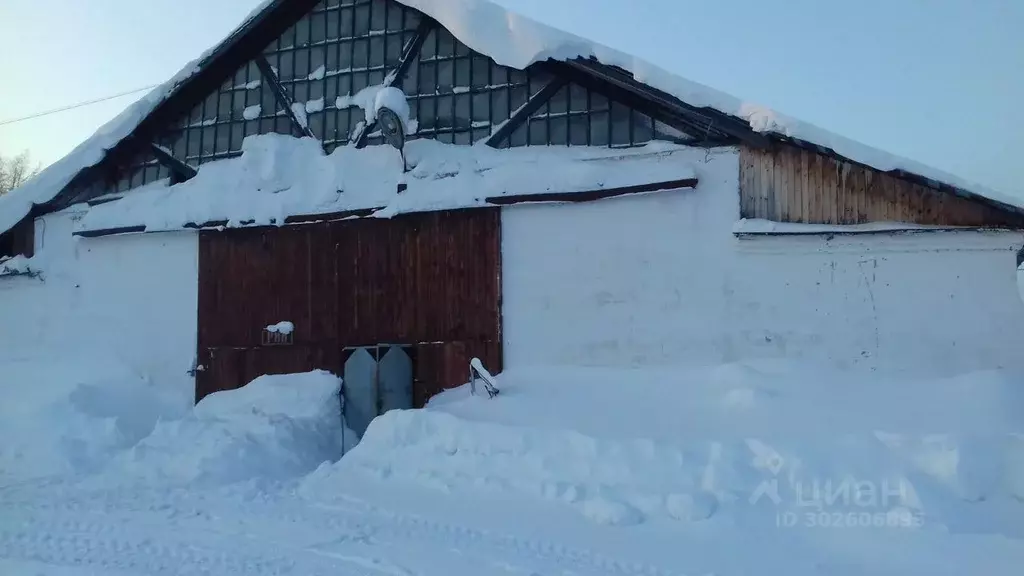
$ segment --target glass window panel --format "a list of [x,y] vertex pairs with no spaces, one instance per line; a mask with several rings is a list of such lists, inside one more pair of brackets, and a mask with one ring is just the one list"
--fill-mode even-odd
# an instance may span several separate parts
[[393,3],[389,7],[387,14],[387,21],[386,28],[390,31],[397,31],[403,29],[403,19],[405,11],[400,5]]
[[470,58],[460,58],[455,61],[455,86],[468,88],[471,84],[470,65]]
[[342,109],[337,112],[337,128],[339,138],[347,140],[349,136],[349,132],[351,123],[352,111],[351,109]]
[[609,103],[607,98],[603,95],[599,93],[595,92],[591,92],[590,99],[590,104],[591,110],[609,110]]
[[295,43],[295,29],[294,25],[286,30],[279,38],[279,45],[278,49],[282,49],[294,47]]
[[339,10],[339,38],[352,38],[354,34],[354,10],[350,7],[344,7]]
[[523,87],[516,87],[511,89],[511,108],[513,112],[523,106],[527,101],[528,98],[527,89],[524,85]]
[[369,85],[381,85],[385,77],[385,72],[382,68],[369,73]]
[[[321,46],[310,48],[310,62],[309,67],[311,73],[326,64],[326,53],[329,47]],[[334,48],[332,45],[329,49],[333,52]]]
[[472,136],[470,131],[462,131],[454,133],[454,144],[461,145],[467,145],[471,144],[471,138]]
[[233,91],[232,113],[231,115],[233,119],[241,119],[244,110],[248,105],[246,102],[249,91],[244,90]]
[[204,156],[208,156],[213,154],[215,150],[216,140],[216,131],[214,126],[210,126],[203,128],[202,135],[201,154]]
[[332,40],[340,37],[339,30],[340,32],[340,12],[337,10],[328,10],[325,15],[325,27],[326,25],[325,39]]
[[325,47],[325,63],[326,71],[333,71],[338,69],[339,65],[338,44],[331,44]]
[[437,121],[439,126],[444,127],[453,127],[453,97],[445,95],[437,98]]
[[558,90],[549,102],[549,109],[552,114],[563,114],[567,111],[568,105],[568,87],[563,87]]
[[385,29],[387,24],[386,15],[387,8],[385,0],[373,0],[370,7],[371,17],[371,30],[377,31]]
[[212,93],[205,99],[203,107],[203,120],[217,119],[219,95],[218,97],[218,93]]
[[531,118],[528,122],[528,139],[530,145],[544,145],[548,144],[548,132],[546,119],[539,119]]
[[651,118],[634,110],[632,111],[633,131],[633,137],[632,144],[638,144],[647,142],[653,139],[653,123]]
[[260,127],[258,132],[261,134],[265,134],[269,133],[276,132],[277,121],[277,117],[270,117],[268,118],[264,118],[260,120]]
[[368,4],[363,4],[355,7],[355,28],[354,32],[355,36],[366,36],[370,30],[370,9]]
[[318,136],[321,140],[325,138],[324,132],[325,116],[326,115],[322,112],[310,114],[308,117],[309,126],[314,135]]
[[437,42],[437,29],[435,29],[428,33],[428,34],[421,49],[420,56],[423,59],[429,59],[434,58],[437,54],[436,46]]
[[327,16],[322,12],[314,12],[310,18],[310,39],[309,37],[310,42],[314,44],[322,42],[326,39],[327,21]]
[[236,72],[234,77],[233,86],[240,86],[246,84],[247,80],[246,75],[248,69],[244,66]]
[[285,115],[275,117],[275,132],[282,134],[291,135],[293,134],[293,126],[290,119]]
[[487,93],[492,103],[490,107],[492,116],[491,118],[493,122],[498,123],[506,120],[509,116],[509,103],[508,99],[509,91],[507,88],[499,88]]
[[509,81],[508,69],[495,63],[491,62],[491,83],[494,85],[498,85],[507,84]]
[[354,110],[350,110],[349,121],[349,139],[353,136],[357,127],[365,122],[365,117],[361,110],[356,109]]
[[338,89],[338,77],[331,77],[326,79],[323,85],[324,87],[325,106],[329,107],[333,107],[339,94]]
[[630,110],[624,106],[616,102],[612,102],[611,111],[611,120],[612,126],[611,145],[630,145],[630,135],[629,131],[630,123]]
[[419,74],[419,83],[418,94],[434,94],[437,76],[437,64],[433,62],[426,62],[421,64]]
[[437,134],[436,139],[444,143],[452,144],[454,141],[453,133],[449,132],[445,132]]
[[144,183],[149,183],[157,181],[159,178],[159,165],[150,165],[145,168],[144,179]]
[[452,92],[455,85],[455,66],[454,62],[450,60],[440,61],[436,63],[437,77],[437,88],[439,92]]
[[318,81],[314,81],[309,83],[309,91],[308,100],[314,100],[319,99],[324,97],[324,92],[325,82],[322,80]]
[[189,157],[198,156],[201,152],[201,129],[189,129],[187,132],[187,149]]
[[338,61],[336,69],[341,70],[346,70],[353,67],[353,41],[349,40],[338,42]]
[[295,82],[291,91],[294,102],[305,103],[309,98],[309,82]]
[[370,38],[369,43],[369,65],[372,67],[377,67],[384,66],[385,62],[384,50],[385,36],[375,36]]
[[310,21],[309,17],[304,17],[295,23],[295,46],[305,46],[309,44],[310,40]]
[[337,76],[338,94],[339,96],[352,95],[352,74],[344,74]]
[[408,68],[404,79],[401,85],[406,94],[413,95],[418,93],[419,65],[420,67],[418,60],[414,60]]
[[174,156],[179,159],[183,159],[187,155],[186,145],[185,131],[174,132],[172,143],[170,147]]
[[587,89],[576,84],[570,84],[570,102],[569,106],[571,111],[586,111],[588,107],[588,98]]
[[404,45],[401,34],[389,34],[385,39],[386,61],[386,66],[393,68],[397,66],[400,61]]
[[350,75],[352,85],[351,90],[353,95],[357,93],[368,86],[368,74],[365,72],[358,72]]
[[471,86],[474,88],[484,88],[490,84],[490,63],[486,58],[475,56],[472,60]]
[[244,123],[240,122],[235,122],[230,125],[231,137],[230,149],[233,151],[240,150],[242,142],[244,138]]
[[491,118],[490,113],[490,106],[491,98],[487,92],[472,95],[472,120],[475,122],[485,121],[490,122]]
[[230,151],[230,125],[218,125],[215,129],[215,152],[222,153]]
[[471,53],[470,49],[464,44],[456,39],[454,39],[454,48],[455,56],[469,56]]
[[573,115],[569,119],[569,144],[575,146],[584,146],[588,145],[589,118],[584,114]]
[[438,39],[437,55],[442,58],[451,57],[454,55],[455,38],[447,30],[441,29]]
[[332,111],[325,112],[324,123],[324,130],[322,138],[326,141],[335,140],[338,138],[337,131],[337,113]]
[[455,126],[462,127],[469,127],[471,124],[471,96],[468,94],[459,94],[454,97],[455,101]]
[[433,129],[437,127],[436,98],[432,97],[418,99],[417,106],[417,117],[420,129]]
[[171,172],[165,166],[161,165],[157,168],[156,180],[161,180],[169,178]]
[[218,113],[217,111],[218,117],[222,120],[230,120],[232,113],[232,92],[228,91],[229,92],[223,92],[219,94]]
[[609,112],[605,111],[591,112],[590,117],[590,145],[595,146],[609,146],[609,133],[610,129],[609,122]]
[[475,128],[472,132],[472,143],[474,143],[486,140],[490,136],[490,132],[489,128]]
[[568,145],[568,117],[559,117],[557,118],[551,118],[549,126],[549,142],[553,145]]
[[254,120],[252,121],[245,121],[245,136],[254,135],[260,133],[260,128],[261,120]]
[[261,114],[270,114],[277,109],[277,103],[274,95],[269,86],[265,86],[263,90],[262,89],[260,104],[262,109]]
[[419,16],[417,12],[413,10],[403,10],[404,14],[404,28],[407,30],[413,30],[417,28],[419,24]]
[[294,51],[295,58],[294,69],[294,78],[299,79],[307,79],[311,71],[310,66],[310,51],[308,48],[305,48]]
[[369,43],[368,39],[358,39],[353,42],[353,57],[352,68],[365,68],[368,66],[369,56]]
[[278,64],[278,77],[283,80],[289,80],[295,77],[294,66],[294,59],[292,50],[280,54]]

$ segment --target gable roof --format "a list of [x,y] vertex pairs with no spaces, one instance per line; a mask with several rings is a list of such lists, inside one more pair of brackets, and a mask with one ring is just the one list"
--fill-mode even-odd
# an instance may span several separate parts
[[[569,63],[584,73],[598,73],[610,81],[641,89],[645,98],[662,100],[715,118],[733,133],[742,132],[746,140],[766,139],[790,142],[936,188],[995,205],[1000,208],[1024,214],[1024,202],[987,189],[925,165],[878,150],[672,74],[641,59],[513,13],[487,0],[395,0],[436,20],[465,45],[502,65],[522,70],[535,63],[551,60]],[[99,129],[95,134],[23,186],[0,197],[0,232],[8,230],[37,207],[47,204],[84,173],[99,168],[104,159],[115,154],[145,125],[158,123],[169,102],[199,88],[201,77],[229,73],[222,64],[235,62],[243,40],[292,21],[315,4],[315,0],[264,0],[230,35]]]

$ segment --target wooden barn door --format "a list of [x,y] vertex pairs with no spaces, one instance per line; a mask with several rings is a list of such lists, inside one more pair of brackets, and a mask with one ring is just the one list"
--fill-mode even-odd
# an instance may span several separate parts
[[[386,357],[389,347],[398,347],[409,359],[412,378],[411,402],[421,407],[434,393],[468,382],[468,360],[477,355],[493,370],[501,369],[500,282],[500,214],[498,209],[476,209],[415,214],[391,219],[366,219],[269,228],[201,232],[200,241],[200,274],[196,401],[215,391],[236,388],[263,374],[285,373],[324,369],[343,376],[353,349],[373,349],[387,371],[401,371],[404,362],[398,353]],[[294,332],[287,338],[266,339],[265,327],[283,321],[294,323]],[[401,407],[410,394],[408,390],[386,390],[386,407]]]

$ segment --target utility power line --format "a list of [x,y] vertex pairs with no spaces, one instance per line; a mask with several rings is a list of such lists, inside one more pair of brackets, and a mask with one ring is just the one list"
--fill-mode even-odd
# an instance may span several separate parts
[[157,84],[95,99],[84,101],[69,105],[28,115],[22,117],[5,120],[0,121],[0,126],[8,125],[29,120],[54,114],[99,103],[130,95],[154,88],[159,85]]

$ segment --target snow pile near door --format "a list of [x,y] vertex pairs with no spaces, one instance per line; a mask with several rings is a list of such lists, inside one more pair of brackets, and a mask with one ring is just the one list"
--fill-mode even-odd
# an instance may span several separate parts
[[14,361],[0,365],[0,393],[5,398],[0,407],[0,485],[46,476],[88,474],[98,471],[120,452],[147,436],[161,418],[179,418],[188,407],[178,397],[168,394],[168,390],[110,362],[89,358],[76,362],[67,357],[59,362],[51,358]]
[[[487,199],[512,194],[568,193],[649,184],[695,177],[692,165],[673,155],[687,149],[676,145],[658,142],[627,150],[595,148],[540,147],[498,150],[483,146],[456,146],[425,139],[409,142],[405,150],[409,171],[404,173],[399,152],[387,145],[358,149],[343,146],[326,156],[318,141],[268,133],[244,139],[240,157],[207,164],[192,180],[169,187],[165,180],[131,191],[118,200],[91,207],[76,228],[78,232],[142,227],[149,232],[181,229],[187,225],[234,227],[248,225],[284,224],[288,216],[325,214],[356,210],[376,210],[375,216],[388,217],[403,213],[488,205]],[[400,194],[399,185],[407,187]]]
[[322,468],[305,482],[307,497],[330,502],[339,484],[359,477],[374,485],[427,489],[442,494],[541,500],[601,525],[723,522],[777,529],[777,521],[813,522],[808,512],[841,518],[853,528],[918,528],[1024,536],[1024,415],[1019,411],[1024,395],[1012,375],[994,372],[931,381],[889,381],[866,374],[842,374],[784,364],[723,366],[701,370],[600,370],[548,368],[507,373],[500,378],[501,394],[494,400],[469,395],[465,387],[436,397],[427,410],[388,413],[371,423],[359,446],[332,468]]
[[334,461],[341,457],[345,444],[351,447],[356,439],[353,433],[344,429],[341,414],[340,393],[341,379],[327,372],[316,371],[302,374],[263,376],[236,390],[218,392],[203,398],[189,415],[179,420],[160,422],[150,435],[116,459],[103,475],[101,482],[141,482],[147,484],[174,484],[196,486],[216,486],[254,479],[280,480],[304,475],[326,461]]

